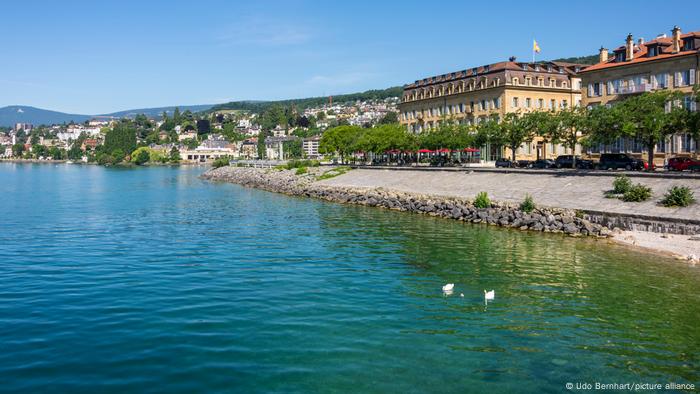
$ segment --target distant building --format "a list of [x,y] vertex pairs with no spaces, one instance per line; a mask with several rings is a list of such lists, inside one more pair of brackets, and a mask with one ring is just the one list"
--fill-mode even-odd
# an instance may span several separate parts
[[273,136],[265,138],[265,157],[270,160],[284,160],[285,158],[284,146],[285,142],[297,141],[299,139],[297,137],[287,136],[281,136],[277,137]]
[[13,128],[14,131],[17,132],[21,130],[22,130],[26,133],[30,132],[33,128],[33,125],[30,123],[16,123]]
[[244,141],[240,144],[239,151],[239,157],[246,159],[254,159],[258,157],[258,152],[257,145],[258,147],[257,138],[252,138]]
[[[684,95],[683,106],[692,111],[697,111],[697,104],[692,97],[693,87],[699,79],[700,49],[700,31],[682,34],[680,28],[674,27],[669,38],[664,33],[653,40],[645,42],[642,38],[635,42],[631,34],[627,36],[624,45],[616,48],[611,56],[606,48],[600,48],[598,63],[587,68],[581,72],[582,82],[584,87],[582,103],[589,108],[601,105],[611,105],[630,96],[652,91],[667,90],[679,91]],[[677,134],[669,137],[657,144],[655,151],[655,162],[662,165],[669,156],[690,156],[699,147],[689,134]],[[629,138],[620,138],[612,144],[592,146],[588,153],[595,158],[602,153],[629,153],[642,157],[644,148],[639,142]]]
[[319,136],[313,136],[313,137],[302,139],[302,152],[305,157],[311,159],[317,159],[321,157],[319,153],[319,145],[321,137]]

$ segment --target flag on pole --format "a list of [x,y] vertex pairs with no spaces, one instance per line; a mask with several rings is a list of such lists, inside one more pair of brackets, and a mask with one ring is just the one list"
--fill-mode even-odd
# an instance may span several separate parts
[[536,53],[540,53],[541,51],[541,50],[536,40],[533,40],[533,51]]

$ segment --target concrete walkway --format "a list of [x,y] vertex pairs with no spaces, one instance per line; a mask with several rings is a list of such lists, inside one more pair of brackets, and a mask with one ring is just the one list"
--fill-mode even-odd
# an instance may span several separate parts
[[558,174],[532,174],[488,172],[385,170],[356,169],[338,177],[322,181],[326,185],[375,188],[380,187],[387,189],[406,192],[458,197],[472,199],[478,192],[486,191],[493,200],[521,202],[526,194],[530,194],[536,203],[544,206],[628,214],[695,220],[700,220],[700,202],[685,208],[667,208],[657,204],[670,187],[676,185],[684,185],[690,187],[694,192],[696,199],[700,201],[700,179],[672,179],[629,175],[634,183],[641,183],[652,188],[653,195],[651,200],[639,203],[630,203],[604,197],[604,192],[611,189],[613,178],[606,176],[587,176]]

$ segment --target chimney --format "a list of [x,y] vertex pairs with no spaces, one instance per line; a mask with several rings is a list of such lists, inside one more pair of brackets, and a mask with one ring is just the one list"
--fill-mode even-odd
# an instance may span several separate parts
[[600,50],[599,51],[599,63],[604,63],[608,61],[608,49],[601,46]]
[[645,44],[645,41],[643,37],[638,39],[638,45],[641,49],[641,46]]
[[681,46],[681,30],[678,26],[674,26],[673,30],[672,31],[672,49],[673,53],[675,53],[680,52]]
[[626,44],[626,56],[624,60],[629,61],[633,60],[634,56],[634,41],[631,33],[627,35]]

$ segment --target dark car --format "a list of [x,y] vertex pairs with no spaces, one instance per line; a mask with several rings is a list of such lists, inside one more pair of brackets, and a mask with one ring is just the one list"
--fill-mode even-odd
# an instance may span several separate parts
[[518,160],[517,163],[517,167],[524,168],[529,168],[533,162],[534,161],[528,160]]
[[622,153],[615,153],[611,154],[602,154],[599,161],[598,168],[602,170],[615,169],[622,168],[628,170],[643,170],[645,167],[645,163],[643,160],[634,158]]
[[506,158],[498,158],[495,163],[495,167],[500,168],[512,168],[516,167],[516,164],[512,161]]
[[686,157],[675,157],[668,160],[667,169],[670,171],[682,171],[686,170],[695,171],[700,171],[700,160],[698,160]]
[[[561,155],[556,158],[555,163],[556,168],[573,168],[573,161],[574,155]],[[577,154],[576,159],[576,168],[583,169],[589,169],[594,167],[593,161],[580,158]]]
[[532,168],[542,169],[553,168],[555,167],[555,163],[554,160],[548,159],[538,159],[530,164],[529,167]]

